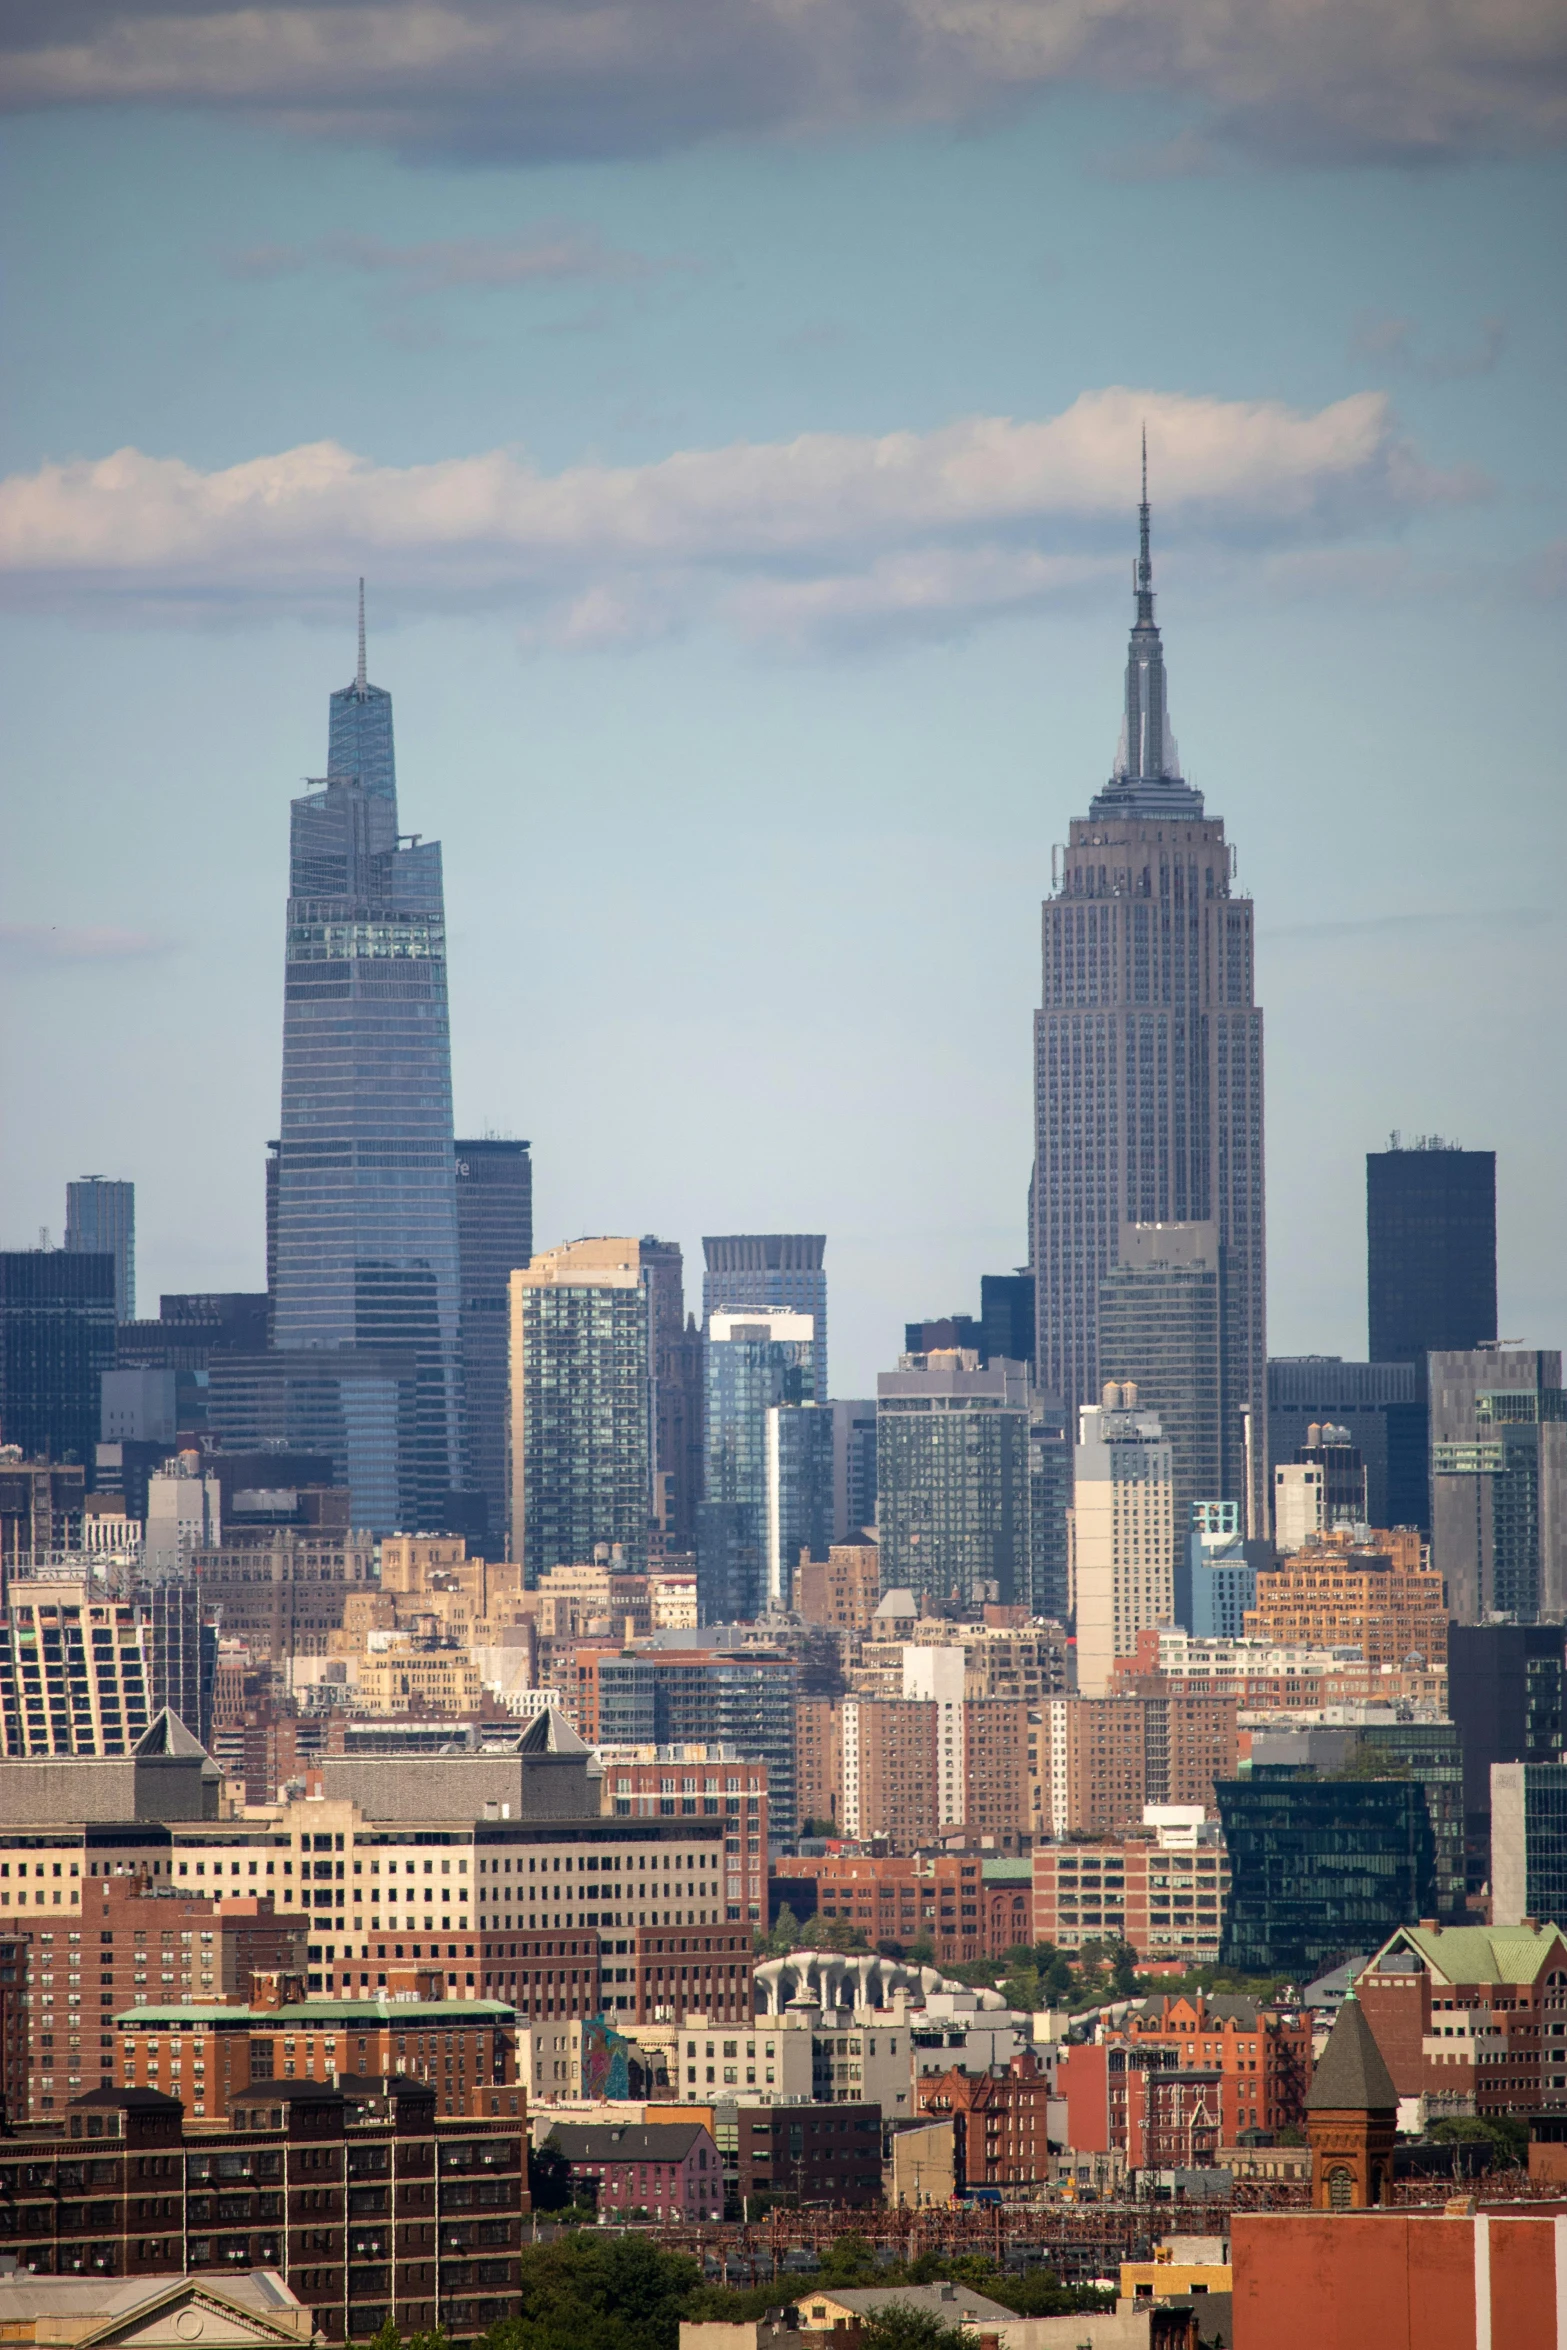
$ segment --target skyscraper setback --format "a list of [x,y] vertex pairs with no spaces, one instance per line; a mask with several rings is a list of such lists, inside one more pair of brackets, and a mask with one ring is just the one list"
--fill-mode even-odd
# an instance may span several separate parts
[[310,1350],[312,1370],[328,1370],[322,1350],[352,1349],[398,1359],[412,1407],[404,1411],[398,1446],[399,1515],[405,1525],[439,1528],[452,1518],[452,1488],[462,1482],[458,1422],[458,1249],[441,847],[398,831],[391,695],[367,682],[362,587],[355,681],[331,696],[327,775],[292,803],[281,1125],[277,1152],[273,1345],[282,1353]]
[[1117,1262],[1123,1225],[1204,1223],[1217,1227],[1222,1291],[1219,1496],[1240,1499],[1246,1483],[1242,1404],[1251,1404],[1255,1428],[1252,1510],[1265,1524],[1266,1390],[1262,1012],[1254,1003],[1253,905],[1233,890],[1234,862],[1221,819],[1206,815],[1202,795],[1182,778],[1168,711],[1161,640],[1156,626],[1145,479],[1121,741],[1111,778],[1057,850],[1052,893],[1043,905],[1043,987],[1035,1034],[1034,1259],[1039,1386],[1071,1405],[1097,1401],[1102,1377],[1098,1324],[1101,1279]]

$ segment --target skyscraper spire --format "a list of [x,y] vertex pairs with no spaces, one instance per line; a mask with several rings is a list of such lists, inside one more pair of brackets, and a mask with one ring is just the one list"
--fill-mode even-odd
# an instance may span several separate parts
[[1110,787],[1112,793],[1146,784],[1180,786],[1179,755],[1168,717],[1165,674],[1161,641],[1154,615],[1151,549],[1151,509],[1148,494],[1146,425],[1142,433],[1138,556],[1134,566],[1134,618],[1127,659],[1122,729]]
[[[356,692],[363,698],[367,688],[366,632],[365,615],[365,583],[362,575],[358,584],[358,652],[356,678]],[[1145,487],[1144,493],[1146,498],[1146,452],[1145,448],[1144,465]]]

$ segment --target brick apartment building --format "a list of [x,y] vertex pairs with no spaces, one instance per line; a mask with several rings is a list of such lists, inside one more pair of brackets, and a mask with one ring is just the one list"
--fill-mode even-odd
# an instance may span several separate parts
[[665,2225],[723,2218],[723,2177],[717,2146],[706,2125],[699,2121],[637,2124],[617,2120],[599,2123],[558,2123],[546,2139],[568,2162],[574,2186],[589,2192],[602,2216],[621,2221],[641,2215]]
[[1291,1554],[1276,1568],[1258,1573],[1256,1605],[1243,1618],[1247,1638],[1285,1645],[1359,1648],[1368,1666],[1398,1668],[1417,1653],[1429,1667],[1446,1666],[1448,1619],[1443,1575],[1424,1562],[1425,1552],[1417,1529],[1378,1530],[1362,1545],[1344,1531],[1324,1533],[1310,1547]]
[[178,2099],[146,2088],[98,2088],[70,2103],[57,2121],[0,2139],[0,2252],[34,2275],[124,2278],[275,2268],[311,2311],[321,2338],[366,2341],[390,2321],[405,2334],[442,2328],[459,2340],[522,2311],[517,2285],[522,2215],[528,2211],[525,2122],[441,2118],[427,2082],[395,2077],[271,2083],[238,2102],[228,2127],[192,2126]]
[[1173,1689],[1151,1694],[1052,1698],[1043,1706],[1038,1734],[1044,1829],[1058,1837],[1073,1833],[1114,1835],[1141,1822],[1145,1804],[1214,1806],[1214,1781],[1234,1776],[1240,1752],[1235,1698]]
[[978,2187],[995,2187],[1018,2195],[1036,2192],[1049,2180],[1048,2108],[1052,2085],[1031,2054],[1015,2056],[1005,2073],[970,2074],[959,2069],[921,2079],[915,2085],[916,2110],[923,2119],[953,2121],[954,2186],[959,2193]]
[[156,2089],[181,2101],[192,2120],[221,2118],[266,2086],[306,2080],[328,2083],[344,2072],[363,2078],[409,2076],[427,2081],[443,2116],[512,2116],[520,2108],[516,2069],[516,2019],[510,2006],[495,2001],[451,2001],[440,1998],[437,1977],[415,1975],[413,1992],[338,2000],[302,1999],[297,1978],[256,1979],[250,2003],[153,2005],[123,2013],[117,2025],[119,2087]]
[[301,1918],[277,1915],[270,1895],[218,1902],[124,1876],[90,1883],[80,1919],[29,1926],[26,1948],[25,2104],[8,2097],[10,2118],[50,2116],[80,2094],[115,2079],[116,2019],[126,2011],[157,2004],[233,2001],[248,1998],[253,1973],[303,1975],[305,1926]]
[[769,1775],[767,1763],[715,1744],[706,1746],[600,1748],[607,1812],[616,1819],[723,1820],[725,1915],[731,1921],[759,1921],[769,1869]]
[[1528,2115],[1546,2110],[1567,2114],[1567,1939],[1558,1925],[1441,1927],[1427,1921],[1393,1933],[1356,1981],[1357,1995],[1401,2098],[1425,2096],[1432,2112]]
[[1184,1820],[1151,1824],[1116,1839],[1036,1845],[1032,1856],[1033,1938],[1071,1952],[1092,1941],[1125,1940],[1143,1962],[1217,1963],[1229,1891],[1229,1862],[1217,1823],[1196,1821],[1192,1806]]
[[[1011,1862],[986,1858],[978,1851],[883,1856],[852,1852],[780,1857],[773,1878],[787,1905],[791,1885],[806,1884],[814,1889],[817,1916],[853,1922],[873,1948],[885,1940],[905,1949],[922,1939],[931,1942],[937,1967],[997,1955],[1032,1940],[1032,1881]],[[811,1908],[807,1898],[796,1915]]]
[[1310,2020],[1238,1999],[1180,1994],[1131,2009],[1120,2032],[1064,2050],[1057,2072],[1057,2092],[1067,2103],[1069,2143],[1079,2152],[1120,2152],[1130,2168],[1201,2167],[1244,2129],[1277,2130],[1300,2122],[1311,2069]]

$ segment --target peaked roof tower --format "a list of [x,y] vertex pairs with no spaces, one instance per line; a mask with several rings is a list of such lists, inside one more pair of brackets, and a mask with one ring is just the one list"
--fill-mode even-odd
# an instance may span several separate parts
[[1345,1995],[1321,2059],[1316,2068],[1305,2103],[1308,2112],[1384,2112],[1398,2109],[1398,2092],[1360,2001],[1351,1988]]

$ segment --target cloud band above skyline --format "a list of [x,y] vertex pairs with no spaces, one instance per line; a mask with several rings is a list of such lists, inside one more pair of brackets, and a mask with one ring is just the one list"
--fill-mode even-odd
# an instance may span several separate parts
[[242,110],[294,132],[389,145],[401,152],[511,162],[650,154],[717,138],[781,136],[973,119],[1064,85],[1153,94],[1199,108],[1206,128],[1178,144],[1189,168],[1226,145],[1262,161],[1431,161],[1514,153],[1559,142],[1567,119],[1567,17],[1548,0],[1376,0],[1079,0],[647,0],[339,0],[337,5],[136,5],[134,0],[22,0],[9,12],[0,79],[12,108],[109,104]]
[[983,612],[1039,601],[1097,579],[1128,545],[1139,431],[1147,422],[1161,542],[1282,552],[1395,527],[1412,512],[1481,494],[1477,475],[1433,469],[1402,436],[1385,395],[1362,392],[1307,414],[1277,402],[1224,401],[1114,388],[1084,393],[1058,416],[1037,421],[975,416],[929,433],[804,434],[789,442],[681,451],[646,466],[579,465],[547,476],[514,449],[390,468],[324,441],[211,472],[128,448],[101,459],[52,462],[0,482],[0,595],[32,607],[117,608],[184,621],[204,608],[306,607],[363,568],[387,598],[408,609],[518,607],[538,635],[567,645],[636,641],[713,613],[755,637],[806,637],[906,623],[956,625]]

